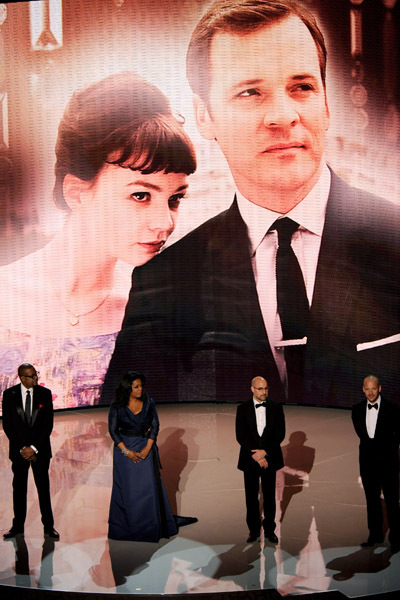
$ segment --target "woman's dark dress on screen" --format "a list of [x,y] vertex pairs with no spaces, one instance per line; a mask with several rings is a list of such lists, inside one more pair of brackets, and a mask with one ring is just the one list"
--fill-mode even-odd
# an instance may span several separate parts
[[146,445],[148,437],[156,441],[159,428],[159,421],[154,402],[151,398],[145,398],[141,412],[136,415],[126,406],[111,405],[109,413],[109,431],[114,442],[113,483],[109,517],[109,528],[108,537],[112,539],[157,542],[163,537],[169,537],[177,533],[177,528],[160,475],[160,464],[156,444],[154,443],[148,456],[138,463],[134,463],[122,453],[117,444],[123,441],[127,448],[138,452]]

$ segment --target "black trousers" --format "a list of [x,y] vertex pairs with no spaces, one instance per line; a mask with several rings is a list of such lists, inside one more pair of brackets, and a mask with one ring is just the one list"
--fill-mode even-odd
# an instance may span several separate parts
[[[276,525],[275,521],[276,505],[275,497],[276,479],[276,471],[268,468],[262,469],[260,473],[251,471],[244,471],[244,480],[246,504],[246,521],[250,532],[254,535],[258,535],[262,525],[265,532],[268,535],[272,534],[275,530]],[[263,508],[264,518],[261,524],[259,496],[260,478],[263,498]]]
[[42,457],[38,453],[36,461],[29,461],[20,457],[12,462],[13,480],[13,502],[14,512],[13,527],[21,532],[24,528],[27,510],[27,489],[29,468],[32,467],[33,474],[38,494],[40,508],[42,521],[45,530],[49,530],[53,528],[54,522],[51,504],[50,493],[49,470],[50,458],[46,457]]
[[398,469],[388,469],[379,465],[374,464],[372,459],[368,467],[361,468],[360,472],[365,494],[367,507],[367,519],[369,532],[371,538],[378,539],[383,538],[383,514],[381,498],[381,490],[385,500],[389,529],[389,539],[391,543],[396,542],[400,542],[400,520],[399,497],[399,474]]

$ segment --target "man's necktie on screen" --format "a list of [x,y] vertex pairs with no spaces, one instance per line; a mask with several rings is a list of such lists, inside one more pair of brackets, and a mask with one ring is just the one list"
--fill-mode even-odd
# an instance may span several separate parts
[[258,408],[261,407],[265,407],[267,406],[266,402],[262,402],[260,403],[259,403],[255,405],[257,409]]
[[[276,258],[276,271],[277,305],[282,330],[283,340],[295,340],[304,338],[307,334],[309,315],[310,310],[303,275],[299,263],[291,245],[292,235],[300,226],[294,221],[286,217],[274,222],[269,231],[276,230],[278,234],[278,246]],[[303,366],[305,345],[285,346],[285,357],[288,380],[288,401],[300,402],[304,394]]]
[[31,395],[29,389],[26,393],[25,412],[25,416],[28,424],[30,425],[31,423]]
[[378,405],[376,404],[372,404],[368,403],[368,409],[374,408],[374,409],[378,410]]
[[286,217],[274,222],[269,230],[277,230],[278,234],[278,247],[276,259],[276,275],[278,312],[280,317],[283,337],[284,340],[293,339],[302,339],[307,333],[307,328],[309,313],[309,306],[302,272],[296,256],[292,248],[291,243],[292,235],[299,227],[297,223]]

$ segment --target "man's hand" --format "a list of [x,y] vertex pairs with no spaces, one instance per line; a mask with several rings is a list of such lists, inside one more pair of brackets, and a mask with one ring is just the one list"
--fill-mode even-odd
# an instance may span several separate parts
[[250,451],[254,454],[252,454],[252,458],[257,462],[266,457],[266,453],[265,450],[259,449],[255,449]]
[[32,460],[32,457],[35,457],[36,460],[36,458],[34,450],[29,446],[26,446],[21,449],[20,453],[23,458],[27,460]]
[[268,460],[267,462],[266,458],[263,458],[258,461],[257,461],[261,468],[267,468],[268,466]]

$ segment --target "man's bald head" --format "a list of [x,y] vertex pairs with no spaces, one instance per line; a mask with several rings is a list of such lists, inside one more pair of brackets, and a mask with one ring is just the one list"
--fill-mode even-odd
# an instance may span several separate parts
[[363,385],[364,385],[369,382],[375,381],[376,385],[379,386],[380,384],[379,379],[376,375],[370,374],[364,378]]
[[363,391],[367,399],[371,404],[375,403],[378,399],[381,391],[381,387],[379,382],[379,378],[377,376],[370,374],[364,378],[363,385]]

